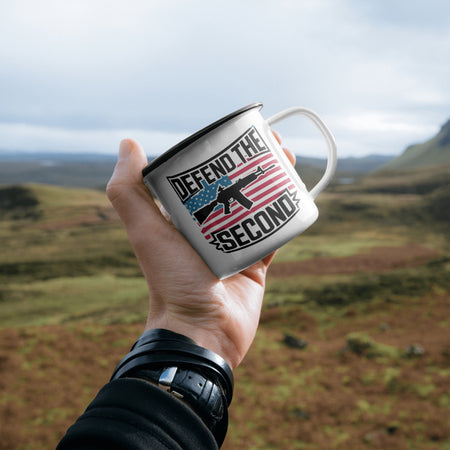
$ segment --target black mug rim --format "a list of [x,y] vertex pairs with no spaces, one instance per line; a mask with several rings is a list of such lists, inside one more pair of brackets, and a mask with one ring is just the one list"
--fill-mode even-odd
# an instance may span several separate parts
[[255,108],[261,109],[263,105],[260,101],[256,103],[253,103],[239,109],[223,117],[186,138],[150,162],[142,171],[144,177],[150,173],[153,170],[160,166],[174,156],[179,152],[188,146],[208,133],[229,121],[237,116]]

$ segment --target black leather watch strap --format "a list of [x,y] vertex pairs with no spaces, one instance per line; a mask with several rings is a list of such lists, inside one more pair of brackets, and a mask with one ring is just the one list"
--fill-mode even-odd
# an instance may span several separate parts
[[129,377],[144,379],[152,383],[169,392],[189,405],[202,419],[211,431],[217,431],[217,427],[226,417],[226,422],[221,425],[226,431],[227,423],[227,415],[226,400],[220,386],[207,379],[201,374],[191,370],[178,367],[169,367],[158,369],[142,369],[127,375]]
[[181,364],[185,367],[190,367],[194,370],[199,370],[208,373],[208,377],[216,380],[221,386],[224,391],[227,401],[228,407],[231,402],[234,382],[233,373],[225,360],[215,353],[205,348],[199,346],[193,341],[186,337],[170,331],[157,329],[158,330],[151,330],[143,334],[134,345],[131,350],[122,360],[116,368],[111,378],[111,380],[126,376],[132,370],[145,367],[149,368],[152,366],[163,367],[178,366]]

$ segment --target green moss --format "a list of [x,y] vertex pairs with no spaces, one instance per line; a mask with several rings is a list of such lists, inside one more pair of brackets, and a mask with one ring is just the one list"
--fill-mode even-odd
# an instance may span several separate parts
[[396,368],[390,367],[389,367],[385,369],[383,376],[383,382],[386,387],[390,392],[394,392],[398,390],[399,388],[399,377],[401,373],[401,370]]
[[450,395],[445,393],[439,397],[438,403],[441,407],[449,409],[450,407]]
[[326,424],[322,429],[324,434],[328,437],[329,441],[329,448],[334,448],[338,447],[349,439],[350,437],[349,433],[346,432],[337,427],[333,427]]
[[396,359],[402,356],[402,352],[400,350],[393,346],[375,342],[367,333],[359,332],[354,332],[347,335],[347,348],[354,353],[370,358],[375,358],[382,357],[392,359]]
[[369,372],[361,376],[361,381],[364,385],[368,386],[372,385],[376,382],[377,376],[376,372],[372,370],[372,371]]
[[434,384],[430,383],[431,384],[416,384],[412,386],[413,391],[419,396],[419,397],[424,398],[428,397],[436,388]]
[[359,399],[357,402],[357,406],[359,410],[363,412],[367,412],[370,411],[372,406],[367,400],[363,399]]

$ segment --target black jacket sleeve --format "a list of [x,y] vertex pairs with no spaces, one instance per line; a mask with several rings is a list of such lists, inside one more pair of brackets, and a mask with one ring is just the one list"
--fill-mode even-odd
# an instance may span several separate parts
[[104,386],[83,414],[69,429],[57,447],[57,450],[98,450],[102,449],[139,450],[149,449],[162,450],[172,449],[187,450],[218,449],[217,444],[212,434],[199,417],[184,403],[158,387],[146,381],[128,378],[113,381]]

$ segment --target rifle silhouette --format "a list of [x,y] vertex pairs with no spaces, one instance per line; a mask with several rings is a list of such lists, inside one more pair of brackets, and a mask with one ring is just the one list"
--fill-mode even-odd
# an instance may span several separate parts
[[262,175],[275,166],[273,165],[264,170],[259,166],[255,171],[244,177],[227,187],[219,186],[217,191],[217,195],[215,200],[194,212],[194,216],[200,224],[203,224],[218,204],[223,204],[224,215],[230,214],[230,206],[235,200],[248,210],[252,208],[253,202],[240,192],[242,189],[258,179]]

